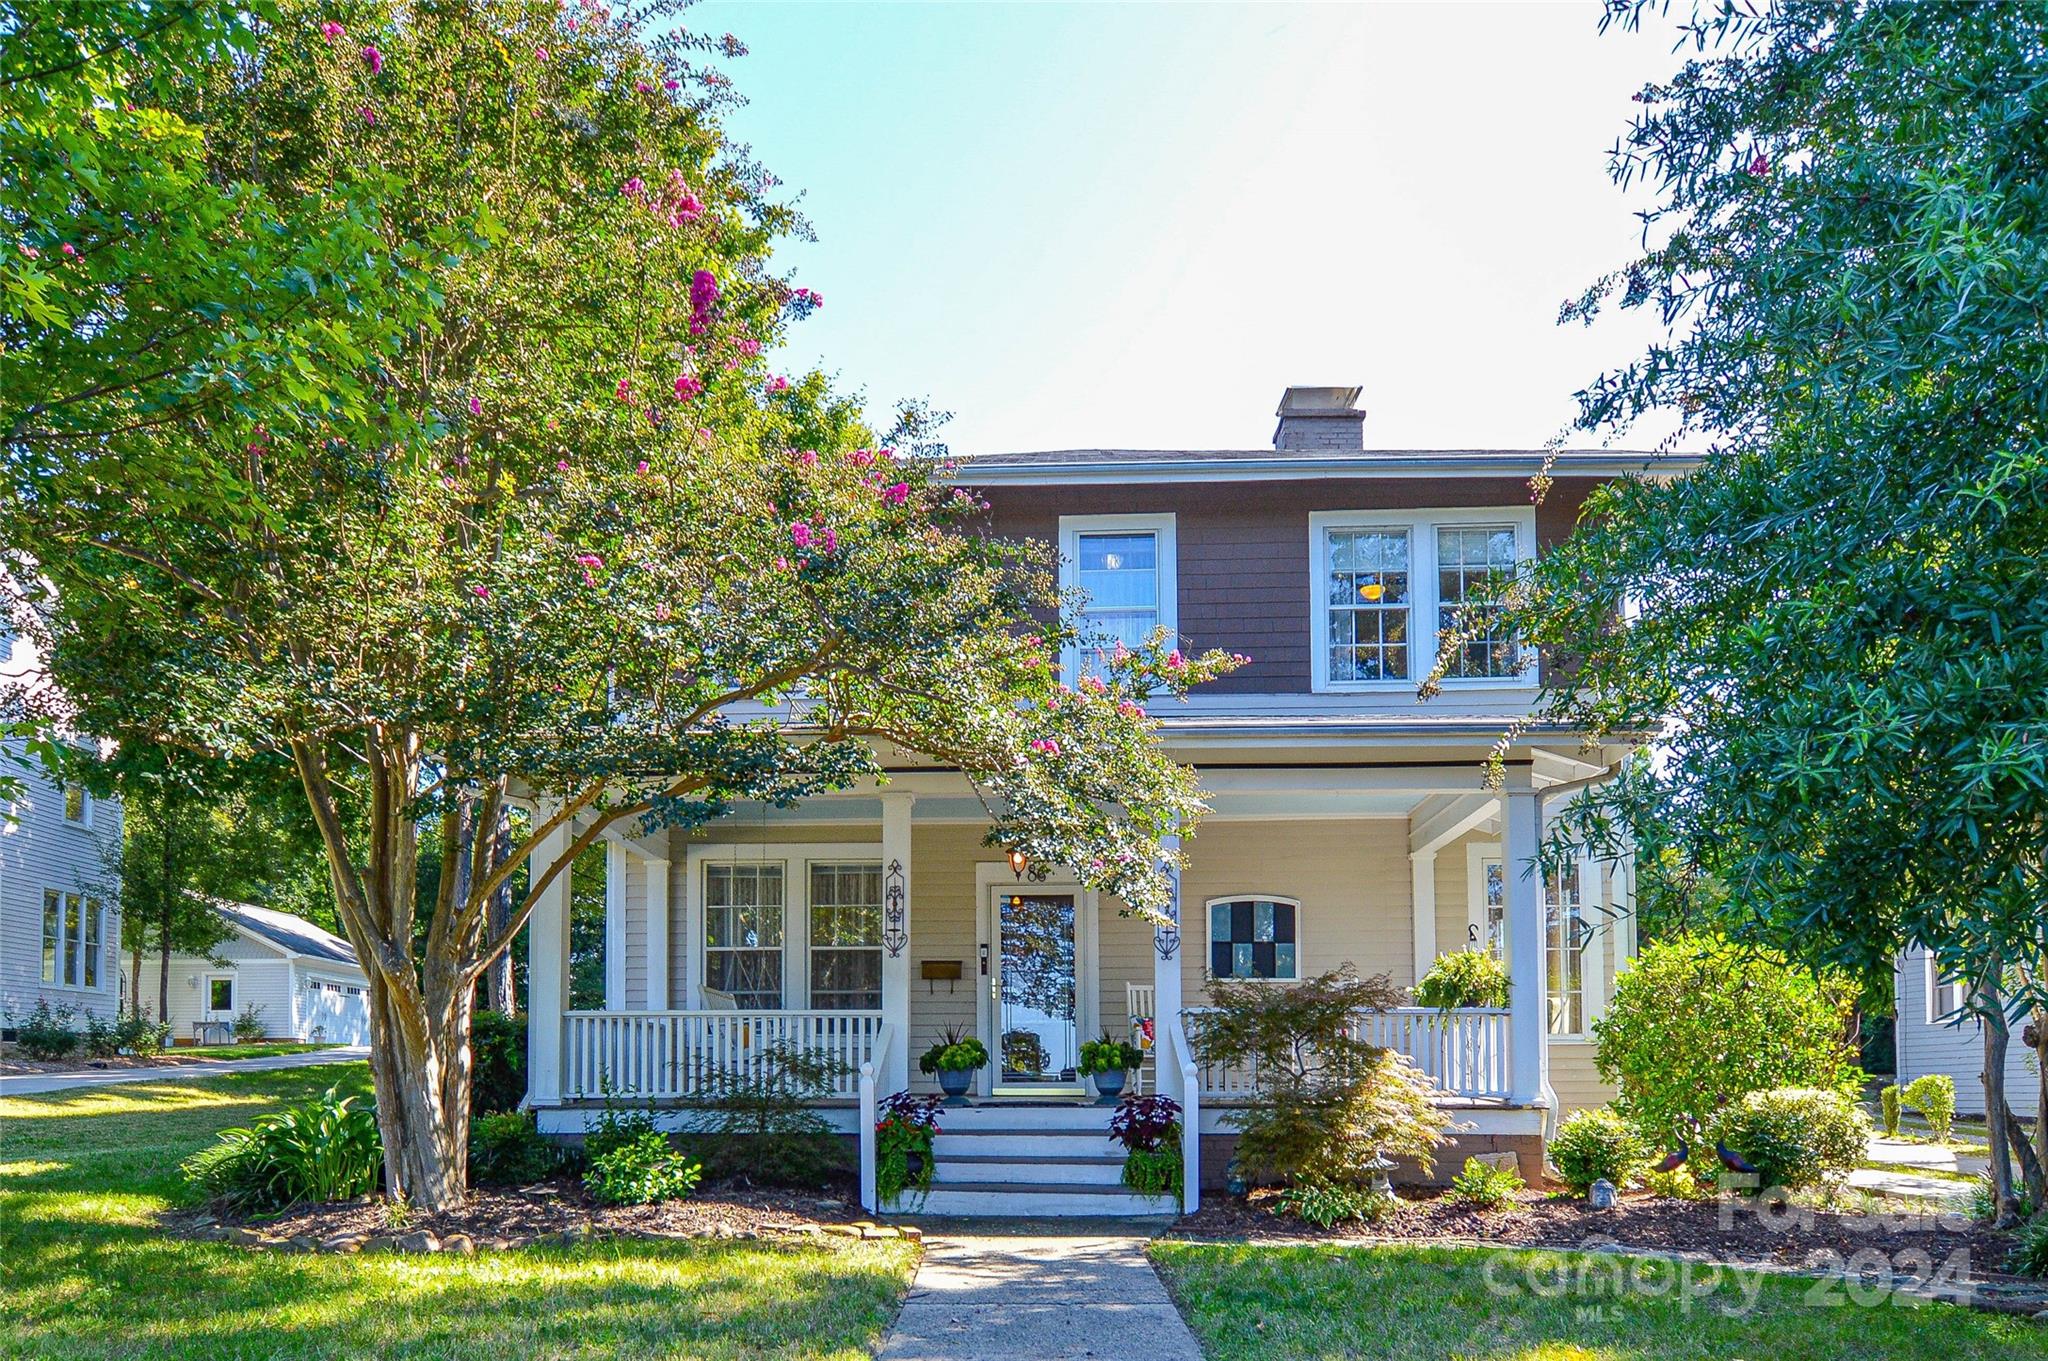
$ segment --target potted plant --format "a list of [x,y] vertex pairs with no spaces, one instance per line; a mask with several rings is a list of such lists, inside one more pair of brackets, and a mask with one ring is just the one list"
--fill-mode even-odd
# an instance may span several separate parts
[[988,1064],[990,1054],[980,1040],[957,1026],[949,1026],[919,1060],[920,1071],[928,1075],[935,1075],[945,1096],[947,1105],[964,1106],[973,1072]]
[[1078,1068],[1081,1074],[1094,1076],[1100,1104],[1115,1105],[1125,1088],[1126,1073],[1142,1066],[1145,1055],[1141,1048],[1125,1041],[1115,1040],[1105,1032],[1099,1039],[1081,1045]]
[[1135,1097],[1121,1103],[1110,1123],[1110,1138],[1127,1150],[1122,1183],[1138,1195],[1157,1197],[1181,1197],[1184,1183],[1180,1146],[1182,1131],[1180,1105],[1169,1098],[1157,1096]]
[[907,1191],[928,1192],[934,1177],[933,1141],[938,1129],[940,1098],[917,1094],[896,1092],[881,1103],[876,1130],[876,1192],[881,1203],[894,1206]]

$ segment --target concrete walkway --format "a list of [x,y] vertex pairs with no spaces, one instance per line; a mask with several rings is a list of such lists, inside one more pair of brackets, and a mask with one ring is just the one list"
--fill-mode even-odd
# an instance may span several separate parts
[[1046,1228],[995,1221],[926,1230],[925,1255],[901,1313],[878,1356],[883,1361],[1201,1361],[1201,1353],[1143,1252],[1150,1235],[1125,1220],[1113,1223],[1081,1221]]
[[235,1060],[200,1061],[145,1067],[74,1072],[57,1074],[0,1076],[0,1096],[19,1096],[138,1082],[178,1082],[233,1073],[288,1069],[368,1059],[369,1053],[367,1046],[343,1046],[307,1053]]

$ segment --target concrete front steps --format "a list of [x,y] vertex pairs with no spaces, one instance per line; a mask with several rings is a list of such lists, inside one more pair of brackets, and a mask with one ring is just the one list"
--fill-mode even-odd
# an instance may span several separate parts
[[998,1099],[942,1111],[934,1144],[934,1183],[921,1204],[902,1207],[915,1214],[991,1218],[1142,1216],[1178,1213],[1172,1197],[1140,1197],[1122,1186],[1123,1151],[1106,1134],[1112,1107],[1074,1103],[1010,1104]]

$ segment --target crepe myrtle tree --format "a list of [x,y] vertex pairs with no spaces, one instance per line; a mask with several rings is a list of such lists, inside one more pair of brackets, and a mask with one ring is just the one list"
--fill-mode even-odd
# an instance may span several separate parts
[[[1594,492],[1573,535],[1497,595],[1495,620],[1546,651],[1554,665],[1537,716],[1593,734],[1660,733],[1662,751],[1574,803],[1559,832],[1620,848],[1615,831],[1721,887],[1723,926],[1737,936],[1868,977],[1913,944],[1969,985],[1970,1008],[1984,1020],[1993,1170],[2005,1218],[2012,1217],[2003,1074],[2009,1014],[2048,1003],[2043,963],[2048,879],[2048,451],[2042,439],[2048,360],[2040,319],[2044,265],[2048,14],[2029,6],[1916,6],[1791,0],[1765,7],[1697,5],[1681,27],[1688,56],[1672,79],[1648,85],[1611,161],[1615,180],[1652,190],[1643,252],[1565,308],[1566,319],[1591,319],[1608,306],[1654,309],[1666,331],[1640,360],[1602,376],[1580,394],[1579,429],[1608,435],[1655,410],[1705,453],[1698,471],[1664,484],[1624,478]],[[2047,1121],[2032,1148],[2016,1143],[2038,1201]],[[1620,2],[1608,14],[1632,25],[1643,7]]]
[[[250,60],[198,67],[170,97],[204,127],[218,180],[260,174],[266,194],[302,211],[314,199],[342,212],[378,165],[375,221],[391,254],[425,262],[433,315],[359,363],[374,401],[351,405],[283,388],[156,426],[149,440],[9,452],[0,541],[33,619],[81,729],[212,754],[286,756],[320,831],[342,924],[366,970],[388,1192],[426,1208],[448,1207],[464,1195],[472,1001],[478,983],[576,857],[608,833],[703,827],[744,799],[778,806],[883,778],[882,753],[922,753],[964,771],[988,804],[991,841],[1020,848],[1155,917],[1170,899],[1163,835],[1201,812],[1193,775],[1164,756],[1144,704],[1220,673],[1236,659],[1146,647],[1115,651],[1077,685],[1063,683],[1054,660],[1073,639],[1046,548],[992,539],[916,410],[880,437],[818,376],[777,375],[768,364],[782,331],[820,302],[767,267],[771,241],[802,224],[767,196],[773,180],[724,143],[717,120],[731,87],[713,61],[740,51],[603,7],[477,3],[280,5]],[[433,896],[420,894],[421,828],[439,824]],[[515,802],[529,810],[506,836],[472,836]],[[509,914],[489,905],[516,885]]]

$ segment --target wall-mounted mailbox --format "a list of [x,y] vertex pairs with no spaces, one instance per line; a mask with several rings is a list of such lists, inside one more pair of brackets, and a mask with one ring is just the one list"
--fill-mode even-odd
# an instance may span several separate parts
[[928,981],[959,981],[963,974],[963,963],[958,960],[927,960],[921,961],[921,979]]

